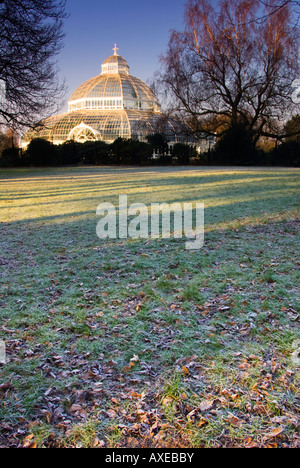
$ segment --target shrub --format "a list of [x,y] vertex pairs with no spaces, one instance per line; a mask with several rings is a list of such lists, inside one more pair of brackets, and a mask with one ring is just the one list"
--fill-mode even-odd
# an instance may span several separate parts
[[1,155],[0,156],[0,166],[3,167],[9,167],[16,166],[20,164],[19,153],[19,149],[15,148],[7,148],[3,150]]
[[231,126],[224,134],[217,143],[215,150],[213,153],[212,157],[215,163],[219,164],[250,165],[255,164],[256,157],[256,153],[252,139],[251,134],[244,125],[238,123],[237,125]]
[[25,158],[28,162],[29,165],[38,166],[53,166],[56,162],[56,147],[50,142],[46,140],[42,139],[33,139],[29,144],[26,150]]
[[109,158],[109,164],[121,164],[136,165],[147,164],[150,160],[152,156],[152,151],[151,147],[148,143],[142,142],[135,140],[118,138],[110,145]]
[[286,141],[273,150],[270,155],[270,163],[273,165],[287,166],[296,167],[300,167],[300,143],[297,141]]
[[129,163],[131,164],[138,165],[144,165],[149,164],[150,161],[152,157],[152,151],[151,147],[148,143],[137,141],[133,141],[133,139],[131,143],[130,154],[130,159]]
[[115,164],[121,164],[128,159],[128,151],[129,149],[128,140],[121,138],[117,138],[110,146],[110,150],[109,157],[110,163]]
[[152,154],[154,153],[162,157],[166,156],[169,152],[169,148],[167,140],[164,134],[162,134],[156,133],[158,134],[149,135],[147,138],[149,144],[151,148]]
[[109,145],[106,143],[102,141],[99,141],[95,142],[95,150],[93,164],[100,165],[105,165],[109,164]]
[[172,156],[179,165],[189,165],[191,157],[192,158],[196,158],[197,154],[196,149],[193,147],[187,144],[180,143],[176,143],[173,147],[172,152]]

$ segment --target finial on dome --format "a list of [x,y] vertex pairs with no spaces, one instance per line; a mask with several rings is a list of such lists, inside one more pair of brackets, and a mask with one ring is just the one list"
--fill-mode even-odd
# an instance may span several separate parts
[[113,47],[114,55],[118,55],[117,50],[118,52],[119,48],[117,48],[117,44],[116,43],[114,49]]

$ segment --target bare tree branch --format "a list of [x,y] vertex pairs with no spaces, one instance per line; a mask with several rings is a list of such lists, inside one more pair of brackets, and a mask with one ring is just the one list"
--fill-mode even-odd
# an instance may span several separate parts
[[266,132],[271,133],[272,121],[284,121],[285,117],[291,112],[293,105],[291,98],[293,81],[299,74],[299,40],[298,31],[290,28],[289,24],[291,12],[288,4],[283,6],[262,22],[257,21],[264,7],[268,12],[270,4],[275,5],[275,0],[268,0],[268,7],[261,6],[260,0],[221,0],[215,4],[206,0],[189,0],[186,7],[184,32],[172,31],[167,52],[162,58],[163,71],[158,79],[175,104],[173,110],[191,123],[196,132],[207,131],[221,133],[230,126],[240,123],[246,126],[253,137],[254,144]]
[[0,101],[0,121],[8,125],[32,127],[44,117],[48,116],[57,111],[58,102],[64,96],[64,85],[60,83],[57,74],[56,56],[61,50],[64,36],[63,29],[63,23],[65,16],[65,0],[0,0],[0,81],[5,92]]

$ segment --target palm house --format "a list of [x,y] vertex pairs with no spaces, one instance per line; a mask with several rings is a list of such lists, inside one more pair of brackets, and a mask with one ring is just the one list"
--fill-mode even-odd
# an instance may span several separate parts
[[[102,65],[102,72],[97,76],[90,79],[77,88],[71,97],[68,106],[68,112],[46,119],[40,127],[26,133],[23,138],[22,146],[26,147],[33,138],[43,138],[55,144],[61,144],[70,140],[81,142],[101,140],[110,143],[120,137],[126,139],[130,138],[144,140],[148,134],[159,132],[159,127],[164,120],[159,102],[149,87],[139,79],[131,75],[127,61],[116,52],[120,49],[115,46],[113,55],[106,59]],[[172,125],[168,122],[168,132],[174,135]],[[170,136],[171,141],[175,136]]]

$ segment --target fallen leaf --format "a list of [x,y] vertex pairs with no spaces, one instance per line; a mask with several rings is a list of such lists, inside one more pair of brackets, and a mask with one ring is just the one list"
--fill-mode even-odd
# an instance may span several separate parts
[[233,426],[237,427],[241,425],[241,422],[239,418],[234,415],[231,415],[231,413],[227,419],[228,422]]
[[80,411],[82,410],[82,406],[77,404],[75,404],[71,406],[70,411],[71,413],[75,412]]
[[214,403],[214,401],[210,401],[206,400],[207,401],[203,401],[200,405],[199,408],[201,412],[207,411],[208,410],[212,408]]
[[23,448],[37,448],[37,444],[35,443],[33,439],[34,439],[34,435],[32,433],[25,438],[23,445]]
[[139,356],[135,355],[129,360],[132,362],[139,362],[140,361]]
[[199,426],[200,428],[207,424],[208,421],[204,419],[201,419],[198,424],[198,428]]
[[11,388],[11,384],[8,382],[5,383],[1,385],[0,386],[0,391],[4,391],[9,389]]
[[106,414],[110,417],[108,418],[115,418],[117,415],[116,411],[115,411],[111,409],[107,411],[106,410]]
[[167,397],[162,400],[162,404],[165,406],[167,406],[172,403],[173,403],[173,399],[171,397]]
[[280,428],[275,428],[268,434],[266,434],[266,437],[269,438],[277,437],[279,435],[284,431],[283,427],[278,427]]

